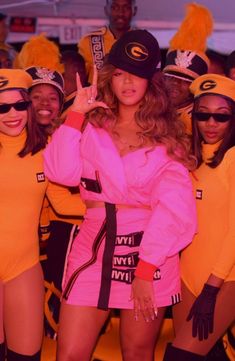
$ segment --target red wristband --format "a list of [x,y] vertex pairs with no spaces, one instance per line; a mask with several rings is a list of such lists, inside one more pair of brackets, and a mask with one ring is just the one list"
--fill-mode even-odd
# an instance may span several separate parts
[[153,281],[154,274],[157,269],[157,267],[156,266],[146,262],[140,259],[138,263],[137,267],[135,271],[135,276],[141,279],[148,281]]
[[70,111],[68,114],[64,123],[64,125],[69,126],[78,130],[81,130],[85,117],[84,114],[77,112],[73,111]]

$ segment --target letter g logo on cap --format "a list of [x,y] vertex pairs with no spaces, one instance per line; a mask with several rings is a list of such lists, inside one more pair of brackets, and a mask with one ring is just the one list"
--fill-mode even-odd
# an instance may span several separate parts
[[149,56],[147,48],[143,45],[139,43],[132,42],[128,44],[127,44],[125,48],[125,51],[128,57],[134,60],[139,61],[145,61],[148,57]]
[[204,80],[206,81],[202,82],[199,89],[202,91],[205,91],[210,90],[216,87],[217,85],[217,83],[213,80]]
[[1,88],[8,84],[8,79],[4,77],[1,76],[0,79],[0,88]]

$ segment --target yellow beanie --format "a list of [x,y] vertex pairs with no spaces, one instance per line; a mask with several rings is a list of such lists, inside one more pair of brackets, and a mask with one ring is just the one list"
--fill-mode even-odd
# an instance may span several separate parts
[[19,89],[28,90],[31,86],[33,81],[30,75],[25,71],[21,69],[0,69],[0,91],[10,90]]
[[215,74],[206,74],[199,77],[191,83],[190,87],[190,91],[194,94],[194,98],[209,94],[219,95],[228,98],[233,101],[235,102],[235,81],[231,79],[221,75]]

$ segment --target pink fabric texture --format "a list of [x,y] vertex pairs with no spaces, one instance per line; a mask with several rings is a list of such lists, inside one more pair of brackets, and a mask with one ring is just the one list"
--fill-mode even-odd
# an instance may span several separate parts
[[[177,301],[180,290],[178,259],[178,252],[190,243],[196,230],[196,220],[195,203],[192,191],[192,187],[188,172],[181,164],[168,157],[164,146],[159,146],[152,148],[142,148],[121,157],[110,136],[104,129],[94,127],[89,123],[83,134],[69,126],[63,125],[55,132],[50,143],[44,152],[44,162],[45,172],[48,178],[55,182],[70,186],[80,184],[81,177],[95,179],[98,173],[102,189],[102,193],[95,193],[87,190],[80,185],[81,197],[85,200],[93,200],[133,206],[133,209],[117,210],[117,236],[113,262],[112,279],[109,307],[126,308],[132,308],[133,304],[129,300],[131,283],[129,279],[129,273],[133,275],[136,265],[128,267],[128,263],[136,252],[141,260],[159,268],[155,276],[154,287],[156,294],[156,305],[161,306],[169,305]],[[105,218],[105,211],[102,207],[88,210],[79,234],[75,240],[68,258],[65,281],[67,283],[73,271],[89,259],[94,239]],[[98,251],[96,262],[81,272],[74,285],[68,299],[68,303],[96,306],[98,297],[104,242],[102,242]],[[143,232],[141,244],[135,247],[126,245],[124,236],[139,231]],[[149,211],[141,206],[151,206]],[[128,269],[134,271],[128,273]]]

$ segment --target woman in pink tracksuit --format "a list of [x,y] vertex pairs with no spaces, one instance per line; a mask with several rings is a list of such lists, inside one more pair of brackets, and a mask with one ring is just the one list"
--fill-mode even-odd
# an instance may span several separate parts
[[64,277],[63,293],[58,340],[58,361],[78,360],[83,361],[90,359],[100,331],[112,308],[120,309],[121,346],[124,361],[153,360],[154,349],[166,306],[180,302],[180,290],[178,252],[191,242],[196,226],[195,206],[187,168],[194,167],[194,161],[189,154],[189,145],[182,125],[171,110],[160,72],[156,74],[156,67],[160,60],[160,53],[157,41],[151,34],[144,30],[135,30],[127,33],[113,45],[106,64],[100,72],[98,95],[96,70],[93,83],[89,88],[82,88],[78,78],[78,90],[72,109],[65,122],[55,133],[45,152],[45,172],[50,180],[70,186],[80,184],[81,196],[87,207],[87,212],[79,234],[71,246]]

